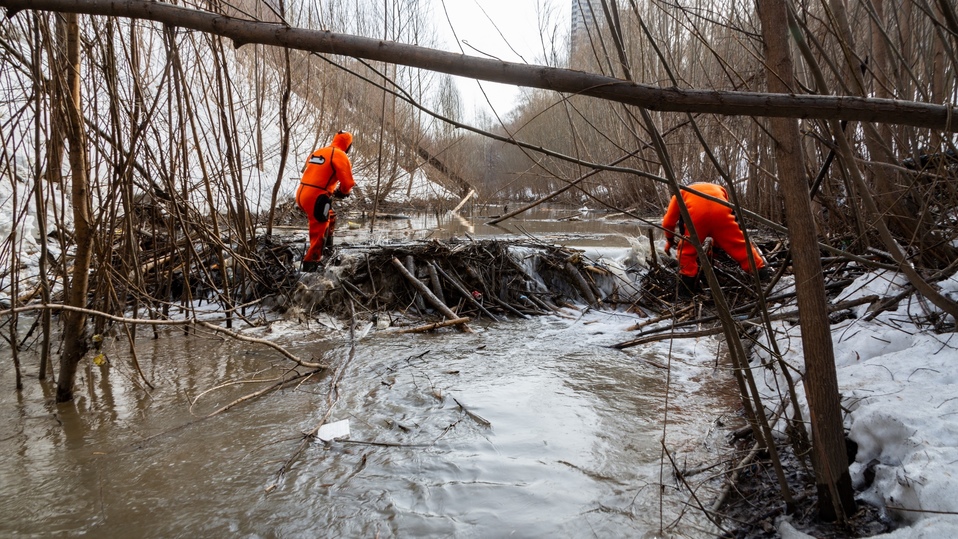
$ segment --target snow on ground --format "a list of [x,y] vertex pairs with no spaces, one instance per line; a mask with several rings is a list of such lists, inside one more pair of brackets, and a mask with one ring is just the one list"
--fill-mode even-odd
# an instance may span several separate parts
[[[901,527],[880,537],[897,538],[958,537],[958,364],[958,339],[954,333],[936,333],[930,325],[929,316],[939,312],[930,303],[912,294],[901,301],[895,310],[887,311],[868,321],[868,304],[855,308],[855,316],[832,326],[832,331],[839,389],[842,395],[842,405],[847,411],[845,423],[849,438],[858,444],[858,454],[849,469],[856,489],[864,489],[860,501],[879,507],[885,516]],[[895,272],[879,271],[862,275],[836,298],[835,302],[876,294],[882,297],[899,295],[907,281]],[[803,372],[800,327],[786,322],[775,322],[777,344],[788,362]],[[941,283],[942,290],[954,299],[958,295],[958,275]],[[769,394],[774,394],[773,381],[767,380]],[[800,398],[804,399],[804,389],[799,385]],[[807,420],[808,409],[805,404],[802,411]]]

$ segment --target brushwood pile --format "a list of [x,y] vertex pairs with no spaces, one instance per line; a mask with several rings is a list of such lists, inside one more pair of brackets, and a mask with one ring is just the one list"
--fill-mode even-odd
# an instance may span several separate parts
[[[375,318],[383,313],[396,313],[410,324],[439,320],[444,317],[437,301],[461,317],[493,319],[551,314],[574,305],[641,313],[661,312],[677,301],[675,286],[677,268],[674,260],[654,258],[650,245],[628,260],[591,259],[578,249],[526,240],[436,240],[384,245],[339,245],[334,255],[326,259],[320,271],[300,274],[294,284],[278,291],[270,300],[270,306],[276,310],[308,316],[321,312],[335,316]],[[729,258],[717,250],[713,265],[732,306],[756,301],[750,278]],[[781,247],[770,243],[767,254],[772,261],[778,258]],[[709,301],[706,287],[702,300]]]

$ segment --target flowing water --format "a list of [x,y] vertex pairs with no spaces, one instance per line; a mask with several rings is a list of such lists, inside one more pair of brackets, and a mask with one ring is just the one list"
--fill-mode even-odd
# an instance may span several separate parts
[[[683,341],[670,351],[668,342],[623,352],[607,347],[633,335],[625,329],[637,321],[633,314],[567,309],[565,313],[528,320],[474,321],[475,333],[402,334],[366,326],[352,332],[331,322],[276,320],[247,334],[274,341],[300,357],[329,363],[328,372],[205,419],[205,415],[290,373],[292,365],[269,347],[227,339],[199,330],[187,336],[182,329],[164,329],[156,339],[141,329],[135,359],[155,389],[145,389],[124,340],[108,339],[103,346],[108,361],[99,367],[86,360],[77,382],[77,397],[71,405],[51,405],[52,388],[37,381],[37,358],[22,353],[27,389],[15,394],[9,350],[4,349],[0,379],[0,410],[6,427],[0,437],[0,536],[181,537],[648,537],[664,526],[673,536],[706,537],[715,531],[694,507],[697,502],[671,473],[661,440],[680,466],[692,467],[723,458],[726,447],[716,422],[736,406],[730,378],[705,341]],[[336,421],[348,421],[349,438],[303,445],[303,433]],[[594,222],[570,237],[608,246],[616,235],[636,232]],[[696,493],[706,505],[717,483],[694,477]],[[423,230],[413,220],[395,229]]]

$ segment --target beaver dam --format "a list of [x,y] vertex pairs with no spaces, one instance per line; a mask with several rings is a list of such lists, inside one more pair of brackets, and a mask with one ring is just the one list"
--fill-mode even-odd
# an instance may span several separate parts
[[555,313],[574,303],[632,308],[639,294],[639,280],[645,264],[628,267],[610,261],[598,262],[585,259],[580,251],[537,243],[484,240],[447,242],[433,241],[376,247],[342,247],[321,272],[302,274],[294,289],[279,307],[292,306],[308,313],[320,311],[335,315],[377,317],[386,312],[398,314],[394,326],[433,321],[442,325],[455,325],[464,330],[469,319],[484,317],[495,321],[504,316],[526,317]]
[[[272,308],[306,317],[321,312],[340,317],[374,320],[379,325],[405,326],[425,330],[452,325],[468,332],[468,320],[480,318],[498,319],[562,313],[564,308],[584,305],[588,308],[626,310],[643,316],[672,311],[677,301],[675,285],[675,260],[658,258],[652,246],[643,239],[637,241],[624,259],[591,258],[579,249],[528,240],[438,240],[374,246],[340,246],[319,272],[298,274],[298,281],[278,291],[268,303]],[[732,307],[744,308],[755,304],[756,296],[750,277],[726,256],[717,251],[713,264]],[[782,247],[774,242],[766,253],[773,267]],[[707,293],[699,298],[708,300]]]

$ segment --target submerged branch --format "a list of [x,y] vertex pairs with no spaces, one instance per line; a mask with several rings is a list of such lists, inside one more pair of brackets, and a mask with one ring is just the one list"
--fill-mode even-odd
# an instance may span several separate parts
[[[305,373],[297,373],[293,378],[284,378],[267,387],[239,398],[202,417],[205,418],[210,418],[220,414],[242,403],[288,386],[294,382],[303,380],[321,372],[325,369],[315,369]],[[191,404],[191,409],[196,400],[196,398]]]
[[231,330],[218,326],[215,321],[193,320],[188,319],[180,320],[144,319],[123,317],[112,315],[98,311],[59,304],[43,304],[26,306],[0,311],[0,316],[7,316],[17,313],[48,310],[57,311],[70,311],[79,312],[117,322],[127,324],[159,325],[176,326],[192,325],[204,327],[212,331],[240,341],[263,345],[273,349],[291,361],[302,367],[313,369],[323,369],[328,368],[325,364],[303,361],[281,346],[268,340],[245,336]]

